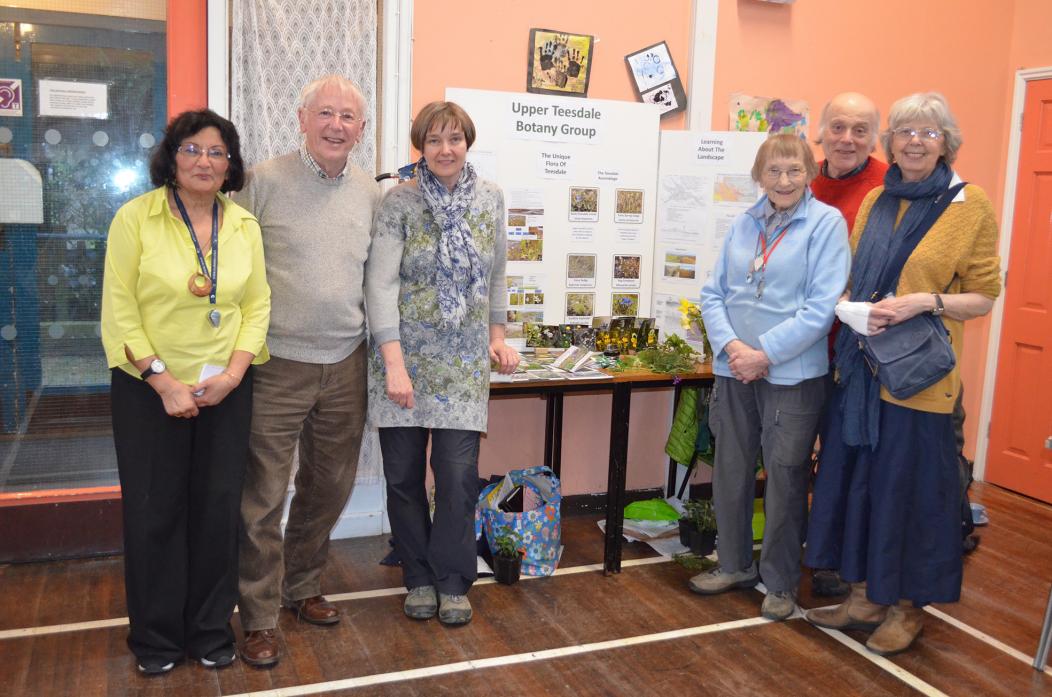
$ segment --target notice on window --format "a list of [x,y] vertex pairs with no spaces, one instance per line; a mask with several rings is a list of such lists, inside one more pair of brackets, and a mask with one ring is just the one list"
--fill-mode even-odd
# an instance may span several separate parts
[[0,78],[0,116],[7,116],[18,117],[22,116],[23,111],[22,100],[22,81],[19,79],[10,79]]
[[109,118],[108,109],[108,86],[104,83],[77,82],[52,80],[39,80],[39,116],[105,119]]

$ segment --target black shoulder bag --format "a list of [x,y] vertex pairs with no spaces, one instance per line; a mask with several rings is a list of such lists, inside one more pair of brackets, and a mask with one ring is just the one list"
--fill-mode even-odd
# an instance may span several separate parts
[[[949,333],[940,317],[924,312],[898,324],[887,326],[884,332],[873,336],[859,336],[859,345],[873,374],[895,399],[904,400],[936,383],[954,369],[956,361],[949,339]],[[966,183],[962,182],[948,189],[937,198],[911,240],[904,243],[885,267],[874,301],[879,300],[895,290],[903,268],[908,258],[920,241]]]

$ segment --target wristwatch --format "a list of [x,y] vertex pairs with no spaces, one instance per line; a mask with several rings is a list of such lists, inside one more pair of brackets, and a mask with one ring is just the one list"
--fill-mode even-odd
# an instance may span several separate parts
[[163,373],[166,371],[167,366],[160,358],[154,358],[149,365],[146,370],[141,373],[141,379],[145,381],[151,376]]
[[931,314],[935,316],[940,316],[944,313],[945,309],[943,301],[940,294],[936,293],[932,293],[935,299],[935,307],[931,310]]

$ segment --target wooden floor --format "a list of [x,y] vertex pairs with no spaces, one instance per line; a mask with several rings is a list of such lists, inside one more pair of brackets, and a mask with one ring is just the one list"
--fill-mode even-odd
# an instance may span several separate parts
[[[322,588],[344,611],[344,621],[328,629],[302,624],[284,612],[280,627],[287,656],[272,670],[256,670],[240,662],[218,672],[187,662],[161,678],[139,677],[124,643],[126,628],[120,558],[53,563],[0,566],[0,695],[237,695],[253,692],[276,695],[661,695],[962,695],[1052,695],[1052,668],[1040,673],[1031,668],[1052,574],[1052,508],[994,487],[976,484],[973,499],[987,506],[992,523],[981,530],[981,547],[967,558],[961,603],[930,608],[922,636],[912,651],[888,660],[872,656],[859,643],[865,636],[822,631],[797,618],[774,624],[758,618],[763,593],[755,589],[702,598],[687,591],[689,571],[637,544],[626,545],[624,572],[608,578],[597,570],[603,538],[591,517],[564,520],[565,555],[559,573],[553,578],[527,580],[510,587],[480,582],[470,593],[476,617],[467,627],[451,629],[433,621],[413,622],[401,614],[400,571],[377,564],[388,548],[385,536],[334,542]],[[800,604],[815,606],[805,580]]]

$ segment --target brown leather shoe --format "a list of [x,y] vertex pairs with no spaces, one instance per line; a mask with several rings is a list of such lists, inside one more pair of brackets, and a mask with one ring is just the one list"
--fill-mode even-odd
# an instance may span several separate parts
[[851,583],[850,595],[844,602],[838,605],[808,610],[805,614],[805,619],[812,624],[826,628],[844,630],[849,629],[869,631],[875,630],[885,619],[888,608],[871,602],[866,598],[866,583]]
[[246,632],[242,648],[240,654],[243,661],[248,664],[255,667],[266,667],[275,665],[279,661],[281,654],[280,646],[274,629],[264,629],[266,630],[250,631]]
[[924,613],[923,609],[912,606],[912,601],[901,601],[896,605],[890,606],[885,620],[874,632],[866,643],[866,647],[872,652],[882,656],[891,656],[907,650],[921,633],[923,629]]
[[294,611],[300,620],[317,625],[330,625],[340,622],[340,611],[336,606],[326,600],[321,594],[313,597],[297,601],[288,602],[288,607]]

